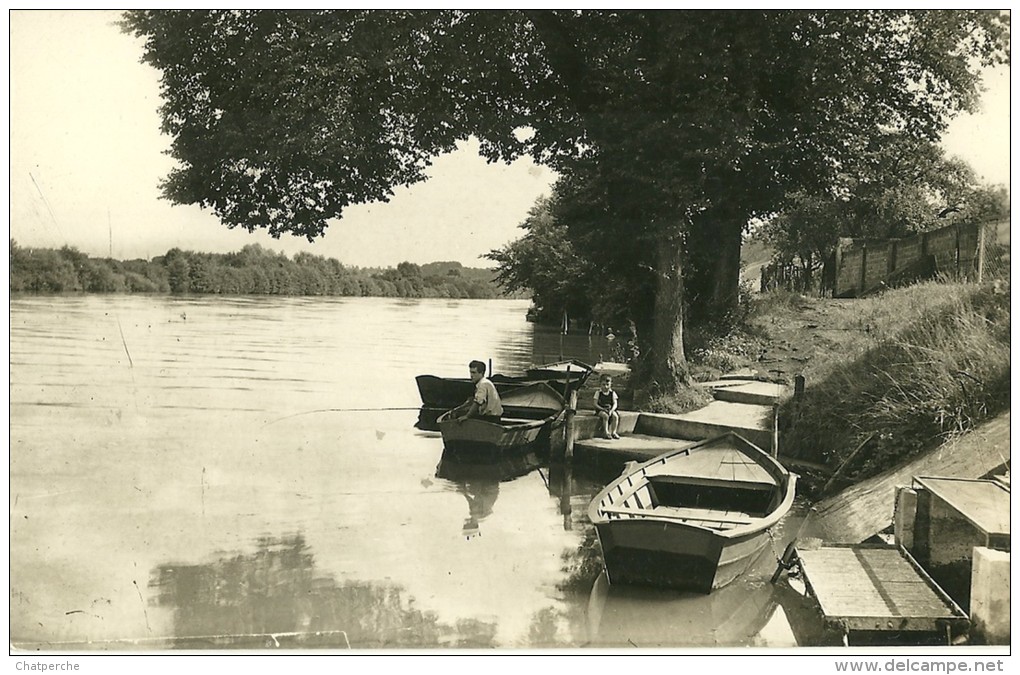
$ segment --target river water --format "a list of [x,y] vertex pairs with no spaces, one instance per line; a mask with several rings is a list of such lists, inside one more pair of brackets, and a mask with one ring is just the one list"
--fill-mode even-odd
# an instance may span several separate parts
[[[440,435],[415,429],[418,374],[465,376],[469,359],[492,360],[496,372],[514,372],[530,364],[571,356],[594,363],[610,354],[602,338],[550,334],[525,321],[526,301],[76,296],[13,298],[10,309],[11,642],[20,649],[109,649],[113,650],[313,648],[359,649],[797,646],[789,619],[803,609],[769,583],[775,551],[766,552],[755,575],[709,596],[607,586],[585,508],[607,477],[531,461],[471,471],[443,460]],[[791,533],[777,531],[778,551]]]

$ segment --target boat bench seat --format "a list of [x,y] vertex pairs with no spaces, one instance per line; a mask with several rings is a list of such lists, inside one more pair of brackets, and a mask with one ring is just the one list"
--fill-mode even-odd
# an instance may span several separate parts
[[529,419],[523,418],[501,417],[501,424],[507,424],[518,425],[529,424],[542,421],[543,420]]
[[673,475],[653,474],[649,472],[647,479],[652,485],[661,484],[684,486],[716,486],[728,488],[738,487],[745,490],[769,491],[775,489],[776,481],[756,480],[735,480],[731,478],[721,478],[717,476],[685,474],[680,476]]
[[642,509],[612,506],[600,509],[608,515],[618,515],[648,517],[666,518],[689,521],[698,521],[706,523],[716,523],[734,525],[752,524],[757,519],[744,512],[706,509],[657,506],[651,509]]

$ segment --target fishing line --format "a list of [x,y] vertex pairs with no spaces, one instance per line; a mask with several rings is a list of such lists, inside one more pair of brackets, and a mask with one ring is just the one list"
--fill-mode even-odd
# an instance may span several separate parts
[[[133,361],[127,346],[119,316],[115,315],[115,319],[117,323],[120,335],[125,352],[128,358],[130,367],[133,369]],[[132,376],[133,379],[133,373]]]
[[267,426],[283,420],[305,415],[329,412],[371,412],[394,411],[419,411],[422,407],[418,406],[416,407],[392,407],[370,408],[339,408],[321,409],[306,411],[280,417],[265,423],[263,426]]
[[66,239],[63,230],[59,224],[51,207],[34,176],[29,172],[29,176],[32,182],[39,194],[41,199],[47,210],[54,224],[61,236]]

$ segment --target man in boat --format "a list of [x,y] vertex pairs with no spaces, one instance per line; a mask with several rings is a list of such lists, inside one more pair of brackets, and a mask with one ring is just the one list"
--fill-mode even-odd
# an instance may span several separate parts
[[474,360],[469,363],[470,378],[475,385],[474,395],[463,404],[454,409],[453,419],[460,421],[469,418],[476,418],[486,421],[499,423],[503,413],[503,409],[500,397],[495,386],[489,379],[485,377],[486,367],[484,363],[478,360]]

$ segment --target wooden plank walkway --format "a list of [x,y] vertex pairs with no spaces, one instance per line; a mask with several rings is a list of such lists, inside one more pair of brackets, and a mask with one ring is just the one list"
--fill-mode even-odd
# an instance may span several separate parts
[[905,631],[944,632],[947,622],[966,626],[967,616],[909,558],[905,551],[896,546],[880,545],[844,545],[797,551],[805,581],[828,622],[839,624],[846,631]]
[[958,438],[897,469],[886,472],[849,488],[831,498],[819,502],[812,510],[810,532],[829,542],[859,543],[882,531],[892,523],[896,486],[910,485],[915,476],[934,476],[968,478],[981,478],[1010,461],[1010,413],[1006,412]]

